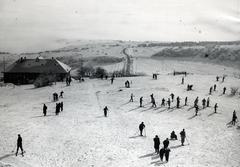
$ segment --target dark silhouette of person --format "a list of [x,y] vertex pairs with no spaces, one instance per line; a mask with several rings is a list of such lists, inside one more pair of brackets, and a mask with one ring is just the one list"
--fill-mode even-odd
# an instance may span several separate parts
[[163,156],[164,158],[165,151],[164,146],[162,149],[161,147],[159,154],[161,162],[162,160],[163,162]]
[[187,105],[188,97],[185,97],[185,107]]
[[165,99],[163,97],[162,101],[161,106],[165,106]]
[[63,98],[63,93],[65,92],[61,91],[59,97],[59,98]]
[[44,103],[43,108],[43,113],[45,117],[47,113],[47,107]]
[[205,107],[206,103],[206,99],[205,98],[202,100],[203,110]]
[[234,110],[232,118],[232,125],[236,126],[235,125],[237,119],[236,112],[235,110]]
[[63,102],[62,102],[58,105],[60,105],[60,110],[63,111]]
[[167,102],[168,104],[168,109],[170,109],[171,105],[171,101],[169,97]]
[[226,87],[224,87],[223,90],[223,94],[227,93],[226,92]]
[[174,98],[174,94],[172,93],[170,95],[173,103]]
[[154,108],[158,107],[156,105],[155,98],[152,98],[152,107],[156,107]]
[[184,77],[182,77],[182,81],[181,84],[184,84]]
[[212,87],[210,87],[209,91],[209,95],[213,94],[212,93]]
[[197,105],[195,105],[195,116],[197,116],[199,108],[199,106]]
[[144,136],[142,134],[143,130],[145,127],[144,122],[143,122],[139,125],[140,135],[140,136]]
[[158,136],[157,134],[154,139],[153,138],[154,144],[155,153],[159,153],[160,141],[159,137]]
[[219,79],[219,76],[216,76],[216,80],[218,83]]
[[142,107],[143,97],[140,97],[140,107]]
[[213,90],[216,91],[216,84],[214,84]]
[[104,110],[104,116],[107,117],[107,115],[108,107],[106,105],[103,110]]
[[130,100],[130,102],[133,102],[133,97],[134,97],[133,93],[131,93]]
[[184,144],[186,136],[185,129],[183,129],[180,133],[181,141],[181,145],[184,146]]
[[217,113],[217,109],[218,107],[217,102],[214,106],[214,112]]
[[210,105],[210,98],[208,96],[207,101],[207,107],[211,106]]
[[170,139],[175,140],[177,140],[177,134],[176,136],[175,131],[172,131],[170,137]]
[[169,148],[165,148],[165,158],[168,163],[169,160],[170,149]]
[[167,138],[163,141],[163,145],[165,149],[169,146],[169,139]]
[[20,134],[18,134],[17,145],[17,150],[15,154],[17,156],[19,149],[20,147],[22,154],[23,157],[23,151],[22,142],[22,138]]
[[178,95],[177,100],[177,106],[175,107],[180,108],[180,99]]

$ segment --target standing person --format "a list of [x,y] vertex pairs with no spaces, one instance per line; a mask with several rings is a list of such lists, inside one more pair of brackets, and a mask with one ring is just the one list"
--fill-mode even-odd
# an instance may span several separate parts
[[106,105],[103,110],[104,110],[104,116],[107,117],[107,115],[108,107]]
[[187,105],[188,97],[185,97],[185,107]]
[[206,103],[206,99],[205,98],[202,100],[203,110],[205,107]]
[[142,122],[139,126],[140,136],[144,136],[142,134],[143,130],[145,127],[144,122]]
[[17,156],[19,148],[21,149],[22,155],[23,157],[24,150],[23,152],[22,142],[22,138],[20,134],[18,134],[17,145],[17,150],[15,154]]
[[171,149],[167,148],[165,150],[165,158],[168,163],[169,159],[170,150]]
[[182,77],[182,81],[181,84],[184,84],[184,77]]
[[171,103],[170,99],[169,97],[167,102],[168,104],[168,109],[170,109]]
[[140,97],[140,107],[144,107],[142,105],[143,101],[143,97]]
[[217,109],[218,107],[217,102],[214,107],[214,112],[217,113]]
[[170,95],[173,103],[174,98],[174,94],[172,93]]
[[161,162],[162,160],[163,162],[163,156],[164,158],[165,151],[164,146],[162,149],[161,147],[159,154]]
[[170,139],[173,140],[177,140],[177,134],[176,136],[175,131],[172,131],[170,135]]
[[184,146],[184,144],[186,136],[185,129],[183,129],[180,133],[181,141],[181,145]]
[[114,77],[112,76],[111,80],[111,84],[113,84]]
[[60,105],[60,110],[63,111],[63,102],[61,102]]
[[130,100],[130,102],[133,102],[133,97],[134,97],[133,93],[131,93]]
[[198,105],[198,97],[197,97],[194,102],[194,106]]
[[47,107],[44,103],[43,108],[43,113],[45,117],[47,113]]
[[237,119],[236,112],[234,109],[232,120],[232,125],[236,126],[235,125]]
[[153,92],[150,96],[151,100],[151,103],[153,103],[153,97],[154,99],[153,94]]
[[216,91],[216,84],[214,84],[213,90]]
[[218,83],[219,79],[219,76],[216,76],[216,80]]
[[180,99],[178,95],[177,100],[177,106],[175,107],[180,108]]
[[199,106],[197,105],[195,105],[195,116],[197,116],[199,108]]
[[55,110],[56,115],[58,115],[60,111],[60,103],[56,103],[56,112]]
[[207,101],[207,107],[211,106],[210,105],[210,98],[208,96]]
[[162,101],[161,106],[165,106],[165,99],[163,97]]
[[209,95],[213,94],[212,93],[212,87],[210,87],[209,91]]
[[59,97],[59,98],[63,98],[63,93],[65,92],[61,91]]
[[155,98],[152,98],[152,107],[156,108],[157,106],[156,105]]
[[157,134],[154,139],[153,138],[154,144],[155,153],[159,153],[160,140]]
[[166,149],[169,145],[169,139],[167,137],[163,142],[164,149]]
[[226,91],[226,87],[224,87],[223,89],[223,93],[224,95]]
[[222,77],[222,82],[226,81],[225,80],[225,76]]

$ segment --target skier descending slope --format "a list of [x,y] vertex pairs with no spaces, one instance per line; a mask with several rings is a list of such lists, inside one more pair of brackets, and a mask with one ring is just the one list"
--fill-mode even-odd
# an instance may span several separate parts
[[24,155],[24,153],[22,145],[22,138],[20,134],[18,134],[17,145],[17,150],[15,154],[17,156],[19,148],[21,149],[22,155],[23,157]]

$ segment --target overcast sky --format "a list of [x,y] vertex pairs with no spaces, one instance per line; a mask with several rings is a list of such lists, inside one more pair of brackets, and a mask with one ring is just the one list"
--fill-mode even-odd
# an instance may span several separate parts
[[129,40],[143,40],[166,41],[191,41],[228,40],[240,40],[240,0],[0,0],[0,50],[16,52],[40,50],[43,49],[50,49],[58,46],[59,42],[65,39],[69,40],[82,39],[100,39]]

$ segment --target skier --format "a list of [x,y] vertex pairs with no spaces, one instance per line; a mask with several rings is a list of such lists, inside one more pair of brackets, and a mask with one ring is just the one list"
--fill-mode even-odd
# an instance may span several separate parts
[[157,106],[156,105],[155,98],[152,98],[152,107],[156,108]]
[[173,103],[174,98],[174,94],[172,93],[170,95]]
[[216,76],[216,80],[218,83],[219,79],[219,76]]
[[175,131],[172,131],[170,137],[171,140],[177,140],[177,134],[176,136]]
[[223,89],[223,93],[224,95],[226,91],[226,87],[224,87]]
[[188,97],[185,97],[185,107],[187,104]]
[[45,117],[47,113],[47,107],[44,103],[43,108],[43,113]]
[[108,107],[106,105],[103,110],[104,110],[104,116],[107,117],[107,115]]
[[164,146],[162,149],[161,147],[159,154],[161,162],[162,160],[163,162],[163,157],[165,153],[165,151]]
[[162,101],[161,106],[165,106],[165,99],[163,97]]
[[62,112],[63,110],[63,102],[59,103],[60,106],[59,107]]
[[169,145],[169,139],[167,138],[163,141],[164,149],[166,149]]
[[168,104],[168,109],[170,109],[171,102],[169,97],[167,102]]
[[199,108],[199,106],[197,105],[195,105],[195,116],[197,116]]
[[153,97],[154,99],[153,94],[153,93],[150,95],[151,99],[151,103],[153,103]]
[[217,109],[218,107],[217,102],[214,107],[214,112],[217,113]]
[[144,136],[142,134],[142,132],[145,127],[144,122],[143,122],[139,125],[140,135],[140,136]]
[[208,96],[207,101],[207,107],[211,106],[210,105],[210,98]]
[[206,99],[205,98],[202,100],[203,110],[205,107],[206,103]]
[[232,120],[232,125],[236,126],[235,125],[237,119],[236,112],[234,109]]
[[153,138],[154,144],[155,153],[159,153],[160,140],[158,136],[156,135],[154,139]]
[[184,146],[184,144],[186,136],[185,129],[184,129],[180,132],[181,140],[181,145]]
[[180,99],[178,95],[177,100],[177,106],[175,107],[179,108],[180,106]]
[[20,134],[18,134],[17,145],[17,150],[15,154],[17,156],[19,148],[21,149],[22,155],[23,157],[24,150],[23,152],[22,142],[22,138]]
[[197,97],[194,102],[194,106],[196,106],[198,103],[198,97]]
[[212,87],[210,87],[209,91],[209,95],[213,94],[212,93]]
[[182,83],[180,84],[184,84],[184,77],[182,77]]
[[216,84],[214,84],[214,86],[213,90],[216,91]]
[[58,115],[60,111],[60,103],[56,103],[56,112],[55,110],[56,115]]
[[144,97],[140,97],[140,107],[144,107],[142,106],[143,98]]
[[133,97],[134,97],[133,93],[131,93],[130,100],[130,102],[133,102]]
[[60,94],[59,98],[63,98],[63,93],[65,92],[61,91]]
[[165,151],[165,158],[168,163],[170,150],[169,148],[166,148]]

